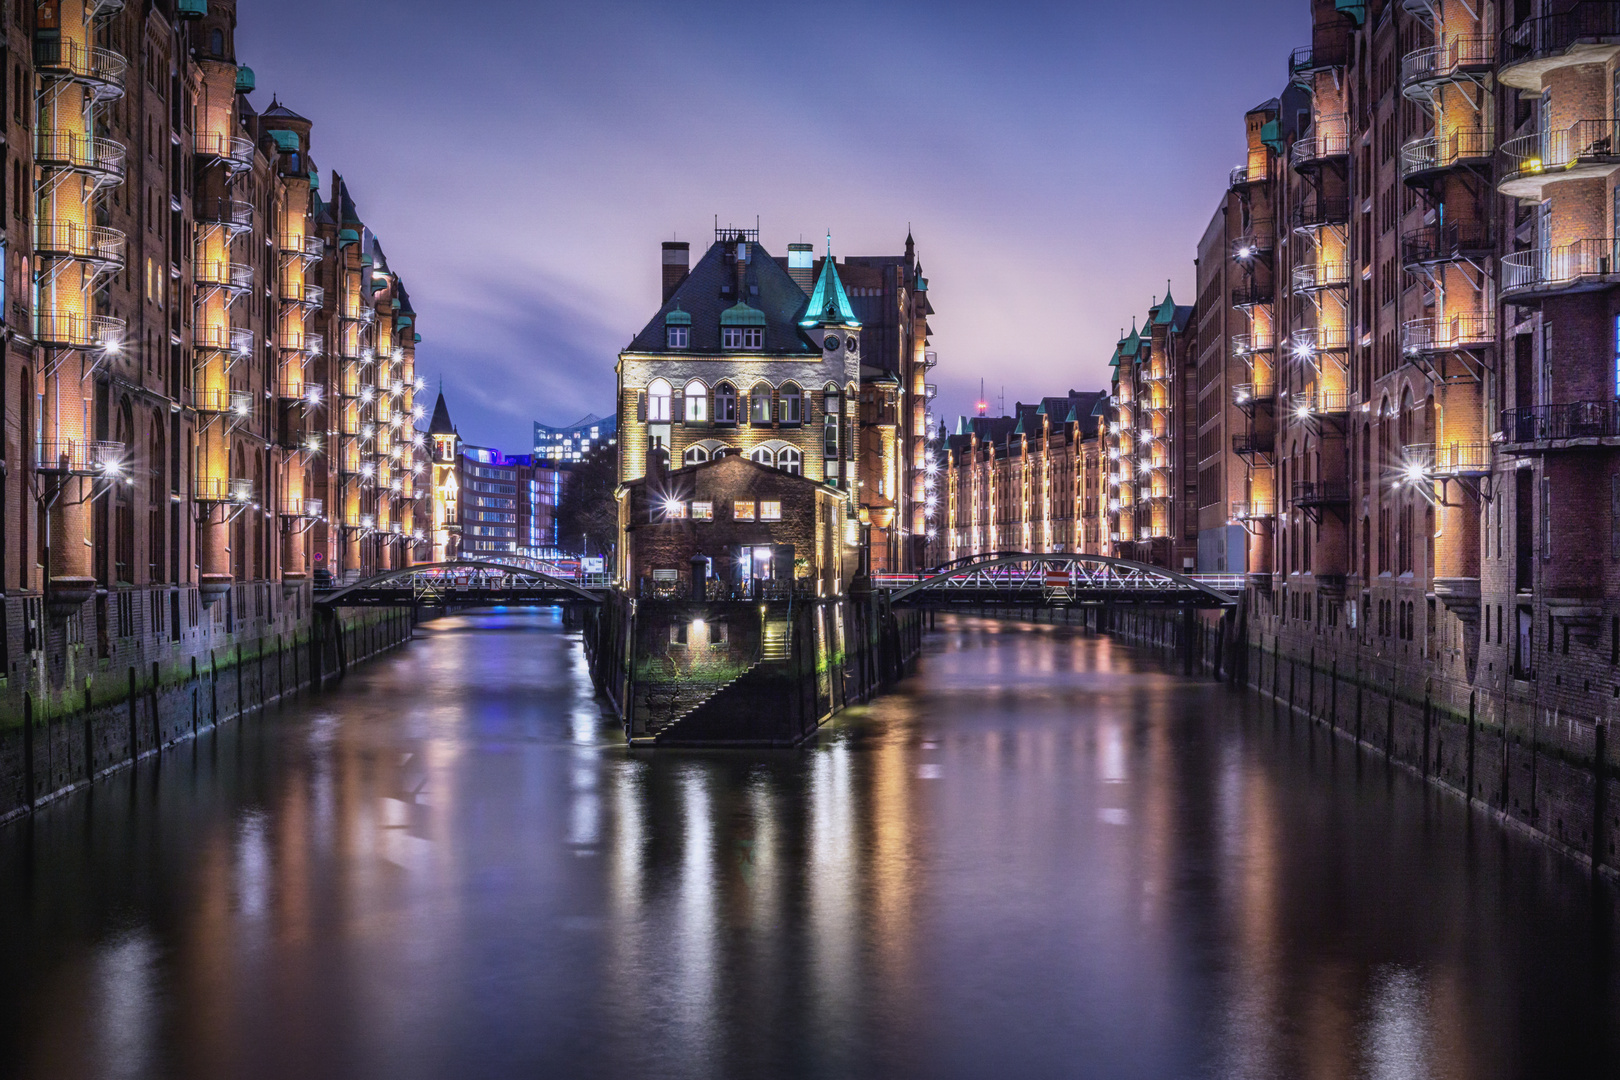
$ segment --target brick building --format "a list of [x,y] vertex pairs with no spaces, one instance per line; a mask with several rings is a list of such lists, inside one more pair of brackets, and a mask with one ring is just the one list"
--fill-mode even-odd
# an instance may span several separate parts
[[495,555],[515,555],[534,558],[552,558],[565,546],[558,534],[556,509],[569,472],[560,462],[531,455],[507,455],[495,448],[472,445],[461,440],[441,390],[426,433],[431,442],[433,503],[430,553],[434,561]]

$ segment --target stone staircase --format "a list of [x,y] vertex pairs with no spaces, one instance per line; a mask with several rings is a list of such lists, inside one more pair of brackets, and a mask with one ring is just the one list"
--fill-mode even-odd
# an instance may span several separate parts
[[655,684],[646,687],[644,692],[649,702],[660,715],[648,718],[647,733],[655,738],[667,731],[721,691],[746,676],[760,665],[756,663],[740,672],[735,678],[724,683]]
[[768,620],[763,629],[761,656],[762,662],[785,661],[789,658],[790,636],[788,624],[785,619]]

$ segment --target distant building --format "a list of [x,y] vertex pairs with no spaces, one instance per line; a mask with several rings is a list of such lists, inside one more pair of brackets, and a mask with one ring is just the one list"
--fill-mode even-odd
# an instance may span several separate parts
[[561,463],[578,462],[600,446],[616,445],[617,420],[615,416],[602,417],[595,414],[587,414],[583,419],[564,427],[554,427],[538,422],[534,423],[534,442],[533,457],[537,460]]
[[427,432],[432,442],[433,464],[434,559],[493,555],[521,555],[545,558],[559,553],[561,546],[556,523],[556,507],[568,474],[562,465],[530,455],[509,456],[494,448],[471,445],[462,441],[451,419],[441,391]]

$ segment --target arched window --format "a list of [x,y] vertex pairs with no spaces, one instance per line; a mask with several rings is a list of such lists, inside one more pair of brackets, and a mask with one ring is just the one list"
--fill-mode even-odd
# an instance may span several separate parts
[[672,410],[672,388],[670,383],[660,377],[648,385],[647,421],[653,423],[666,423],[670,421]]
[[[114,569],[116,582],[134,583],[134,513],[132,491],[128,485],[117,483],[114,487]],[[126,396],[120,403],[117,416],[116,440],[128,449],[135,447],[132,401]]]
[[754,386],[750,394],[750,405],[749,414],[751,423],[757,425],[770,425],[772,421],[771,399],[772,395],[771,387],[766,383],[762,382]]
[[701,445],[695,445],[687,448],[683,456],[683,465],[695,465],[707,462],[710,458],[709,451]]
[[693,380],[685,386],[684,420],[688,423],[703,423],[708,421],[708,411],[707,388],[701,381]]
[[729,382],[721,382],[716,386],[714,394],[714,419],[716,423],[729,424],[734,424],[737,418],[736,413],[737,397],[735,389]]
[[787,425],[799,425],[802,420],[802,391],[796,383],[788,382],[782,386],[779,395],[780,400],[779,413],[781,423]]
[[776,463],[777,469],[795,475],[802,475],[802,461],[800,451],[791,447],[785,447],[778,452]]
[[224,55],[224,40],[223,31],[216,29],[211,32],[210,40],[211,52],[213,58],[218,59],[223,59]]
[[775,455],[772,449],[768,447],[759,447],[750,453],[750,459],[756,463],[770,467],[775,467]]
[[839,391],[836,385],[832,383],[827,383],[823,390],[823,412],[829,416],[836,416],[839,412]]

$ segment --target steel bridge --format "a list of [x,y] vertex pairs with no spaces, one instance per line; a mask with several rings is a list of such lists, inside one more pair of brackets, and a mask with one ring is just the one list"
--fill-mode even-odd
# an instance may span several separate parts
[[342,607],[366,607],[476,605],[527,605],[578,602],[602,604],[608,590],[607,581],[572,580],[540,568],[546,565],[527,560],[463,560],[419,565],[385,573],[328,591],[317,591],[314,598],[316,606],[331,609]]
[[1208,576],[1202,579],[1150,565],[1103,555],[1064,553],[993,552],[962,558],[920,575],[873,575],[873,586],[887,594],[891,604],[1004,606],[1150,605],[1181,608],[1219,609],[1234,606],[1243,582],[1243,575]]

